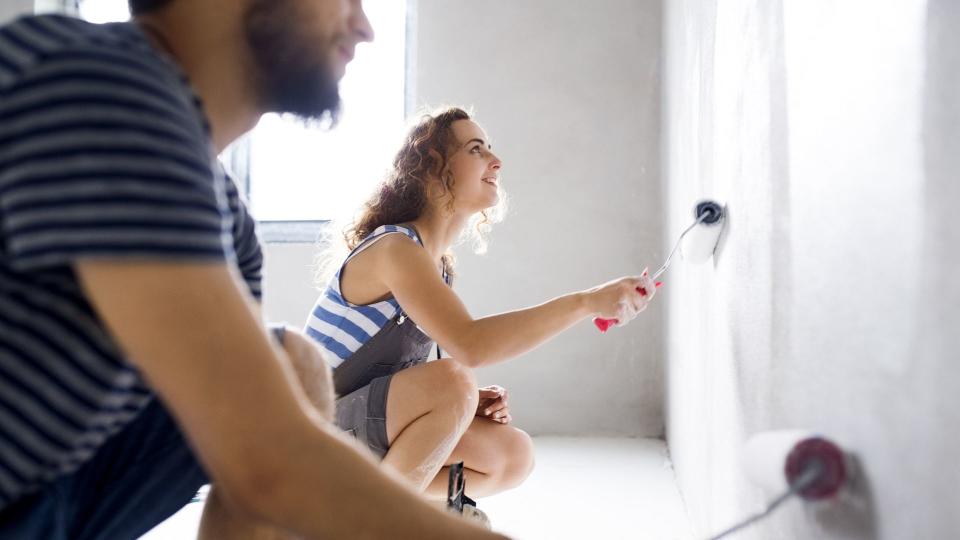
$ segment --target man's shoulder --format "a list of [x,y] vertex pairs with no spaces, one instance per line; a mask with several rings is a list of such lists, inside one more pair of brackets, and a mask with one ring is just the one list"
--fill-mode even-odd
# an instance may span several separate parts
[[199,103],[182,71],[170,60],[155,51],[138,28],[133,23],[94,24],[68,17],[45,15],[24,17],[0,28],[0,142],[24,139],[25,134],[49,134],[56,128],[97,128],[97,136],[108,136],[105,130],[110,129],[117,133],[135,130],[138,137],[151,139],[156,151],[174,145],[182,152],[185,141],[191,148],[190,153],[200,152],[206,161],[208,132]]
[[62,15],[44,14],[22,16],[0,26],[0,36],[17,51],[11,51],[13,56],[23,58],[28,50],[40,55],[55,54],[62,51],[80,48],[127,49],[122,45],[131,45],[139,41],[143,41],[133,23],[96,24],[80,19]]
[[0,27],[0,88],[9,87],[39,72],[57,72],[82,76],[84,72],[102,65],[137,73],[142,77],[157,78],[168,78],[175,74],[174,70],[152,50],[137,28],[132,23],[96,24],[70,17],[59,15],[37,15],[22,17]]

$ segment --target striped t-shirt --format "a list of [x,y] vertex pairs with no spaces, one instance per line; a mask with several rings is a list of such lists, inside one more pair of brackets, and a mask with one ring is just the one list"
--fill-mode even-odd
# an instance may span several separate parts
[[332,368],[336,368],[355,352],[399,313],[401,308],[395,298],[391,297],[382,301],[366,305],[356,305],[345,300],[340,289],[340,275],[347,262],[378,240],[389,234],[404,234],[422,246],[420,238],[414,229],[398,225],[384,225],[376,229],[361,242],[347,257],[318,299],[306,323],[305,332],[332,354],[326,356]]
[[74,262],[84,259],[182,261],[226,261],[240,269],[254,297],[259,297],[262,256],[252,221],[238,195],[236,187],[217,164],[201,104],[175,63],[155,52],[134,23],[96,25],[58,15],[22,18],[0,28],[0,508],[77,468],[144,408],[153,395],[136,369],[129,363],[86,299],[74,271]]

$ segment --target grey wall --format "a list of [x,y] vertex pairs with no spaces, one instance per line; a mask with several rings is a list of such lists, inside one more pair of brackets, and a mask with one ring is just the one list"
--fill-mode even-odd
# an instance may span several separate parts
[[756,0],[734,3],[709,0],[672,0],[665,4],[665,159],[669,236],[688,220],[690,201],[715,195],[729,205],[729,226],[718,257],[711,265],[676,267],[668,291],[668,441],[690,515],[701,533],[714,532],[757,510],[771,497],[746,481],[739,461],[742,444],[751,433],[769,429],[808,428],[835,439],[855,455],[861,466],[852,490],[833,504],[805,506],[797,502],[737,538],[953,538],[960,534],[960,470],[953,461],[960,452],[960,392],[960,301],[958,233],[954,209],[960,200],[960,110],[960,41],[957,37],[960,9],[952,0],[904,2],[835,2],[831,0]]
[[[508,218],[493,231],[489,253],[481,257],[461,245],[456,290],[476,317],[536,304],[558,295],[658,265],[662,256],[659,175],[659,106],[660,10],[658,0],[607,0],[592,3],[589,10],[576,0],[471,1],[421,0],[417,3],[414,99],[416,106],[450,104],[472,106],[504,162],[503,185],[512,198]],[[498,383],[509,389],[516,424],[534,433],[577,434],[661,435],[663,430],[663,384],[661,311],[652,307],[631,325],[602,336],[586,321],[547,345],[513,362],[480,370],[480,383]],[[308,246],[269,246],[266,279],[266,306],[269,316],[302,323],[316,293],[309,286],[308,268],[313,250]]]
[[0,24],[7,22],[15,17],[20,15],[32,13],[34,8],[34,0],[4,0],[0,5]]

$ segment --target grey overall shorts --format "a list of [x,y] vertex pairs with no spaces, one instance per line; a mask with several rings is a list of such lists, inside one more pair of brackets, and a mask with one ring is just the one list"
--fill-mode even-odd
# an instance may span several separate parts
[[402,310],[379,331],[335,369],[333,374],[336,393],[339,397],[336,401],[336,425],[365,443],[374,454],[382,459],[389,448],[386,424],[387,398],[392,377],[397,372],[427,361],[433,342]]

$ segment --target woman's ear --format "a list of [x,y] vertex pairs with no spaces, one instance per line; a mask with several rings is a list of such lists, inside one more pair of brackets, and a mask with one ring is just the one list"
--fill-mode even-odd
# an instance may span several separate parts
[[425,193],[428,203],[435,208],[442,208],[448,212],[454,211],[454,199],[452,189],[453,178],[451,171],[447,170],[439,176],[431,174],[427,176],[425,186]]
[[448,194],[448,189],[444,181],[440,176],[431,174],[427,177],[426,188],[426,193],[428,200],[435,202],[444,199]]
[[427,178],[425,189],[427,200],[433,202],[443,195],[443,190],[439,180],[438,180],[436,176],[431,174]]
[[429,148],[427,152],[431,162],[430,168],[432,173],[439,176],[440,171],[439,170],[442,165],[443,159],[442,154],[433,148]]

